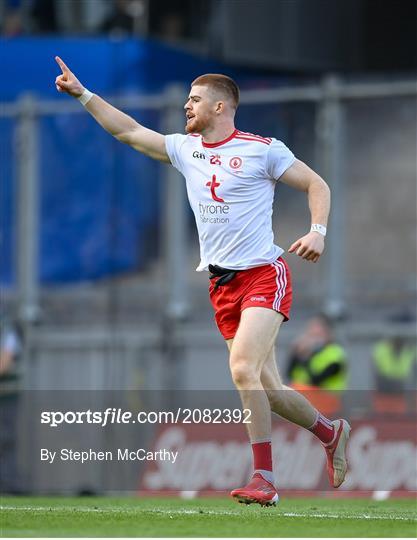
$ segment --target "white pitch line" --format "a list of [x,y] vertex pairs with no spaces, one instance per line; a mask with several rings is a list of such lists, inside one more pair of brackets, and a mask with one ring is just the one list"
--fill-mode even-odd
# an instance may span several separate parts
[[377,520],[393,520],[408,521],[417,522],[417,518],[409,517],[388,515],[384,516],[373,516],[368,514],[350,515],[325,513],[321,514],[317,513],[313,514],[307,514],[291,512],[286,512],[279,515],[287,517],[306,517],[323,518],[346,519],[352,519]]
[[[152,509],[131,508],[133,509],[113,508],[65,507],[36,507],[14,506],[6,506],[2,505],[0,510],[22,511],[67,511],[71,510],[79,512],[90,513],[111,513],[115,512],[128,513],[155,513],[171,515],[221,515],[236,516],[240,517],[243,513],[233,511],[201,510],[188,509],[178,510]],[[406,521],[417,522],[417,518],[394,515],[385,515],[375,516],[367,514],[359,514],[355,515],[347,514],[318,513],[286,512],[280,512],[277,508],[276,513],[277,517],[317,518],[318,519],[328,518],[337,519],[350,519],[355,520],[359,519],[370,520],[383,520]]]

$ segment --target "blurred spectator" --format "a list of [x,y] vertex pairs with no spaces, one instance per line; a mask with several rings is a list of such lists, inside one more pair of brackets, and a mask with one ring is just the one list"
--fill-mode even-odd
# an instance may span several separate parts
[[412,386],[409,382],[415,375],[416,348],[401,336],[397,335],[389,339],[384,339],[376,343],[373,350],[373,362],[377,391],[384,394],[403,394],[408,387],[409,390]]
[[195,21],[194,11],[198,10],[200,18],[203,16],[200,2],[188,0],[170,0],[169,2],[165,0],[153,0],[149,6],[149,23],[151,33],[162,40],[170,42],[178,42],[190,36],[190,26],[195,28],[199,27],[199,22]]
[[109,33],[113,35],[119,35],[144,33],[146,30],[144,22],[143,22],[146,18],[146,4],[144,0],[114,0],[113,6],[113,10],[108,18],[103,23],[100,28],[101,32]]
[[4,7],[4,13],[2,25],[1,29],[3,37],[15,37],[24,33],[23,0],[6,0]]
[[169,42],[174,42],[179,40],[184,37],[185,29],[185,22],[184,18],[181,14],[177,13],[166,13],[161,19],[159,27],[159,31],[158,36],[162,39]]
[[4,20],[2,26],[2,35],[9,37],[13,37],[24,34],[30,33],[34,34],[45,33],[52,33],[57,31],[56,14],[56,0],[6,0],[4,8]]
[[53,33],[57,31],[56,4],[55,0],[32,0],[32,6],[30,13],[32,17],[33,29],[35,33]]
[[416,354],[415,339],[413,343],[404,334],[404,328],[416,320],[407,311],[390,318],[390,323],[396,326],[401,323],[401,329],[396,330],[392,337],[383,338],[374,345],[372,356],[376,387],[376,391],[373,396],[373,408],[376,413],[385,415],[398,415],[402,416],[408,412],[416,412],[414,399],[411,393],[405,390],[416,390]]
[[21,490],[20,479],[18,472],[17,461],[17,422],[19,402],[19,378],[18,361],[21,349],[21,342],[17,326],[13,325],[2,319],[0,322],[0,493],[20,494]]
[[346,354],[341,345],[335,343],[333,332],[330,320],[325,315],[319,315],[314,317],[308,322],[305,330],[293,345],[287,370],[287,376],[291,384],[298,386],[313,387],[331,391],[341,391],[347,388],[347,367]]

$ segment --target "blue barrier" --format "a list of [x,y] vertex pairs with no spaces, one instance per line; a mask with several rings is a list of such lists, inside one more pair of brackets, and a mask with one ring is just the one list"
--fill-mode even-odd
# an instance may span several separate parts
[[[60,114],[40,119],[39,132],[40,219],[39,268],[41,282],[47,284],[96,279],[120,272],[141,270],[157,251],[157,236],[159,207],[160,165],[116,142],[87,116]],[[161,92],[169,81],[188,82],[202,71],[214,71],[215,63],[201,60],[157,42],[129,39],[111,41],[106,38],[65,39],[59,38],[1,39],[0,71],[15,75],[4,80],[0,88],[0,101],[14,101],[23,93],[30,92],[40,98],[69,99],[57,94],[53,82],[59,70],[54,60],[56,54],[64,58],[84,83],[98,93],[112,95],[154,91]],[[10,285],[14,283],[15,234],[14,230],[16,195],[13,190],[17,183],[13,150],[14,121],[0,118],[1,168],[0,227],[1,241],[0,283]],[[154,112],[141,112],[141,122],[156,129],[160,117]]]
[[[106,133],[87,115],[57,114],[39,119],[40,232],[39,247],[40,278],[43,285],[97,279],[116,273],[142,270],[158,250],[159,196],[162,166],[122,145]],[[213,61],[202,59],[158,42],[135,39],[111,40],[107,38],[19,38],[0,40],[0,73],[13,73],[13,77],[5,77],[0,88],[0,101],[15,101],[21,94],[30,92],[40,99],[71,99],[57,94],[53,80],[60,71],[54,60],[55,55],[61,56],[86,86],[99,94],[116,95],[134,93],[162,92],[166,85],[175,81],[187,84],[203,72],[227,72],[240,83],[251,80],[253,73],[233,70]],[[15,219],[14,215],[16,176],[13,143],[15,121],[0,118],[1,170],[0,227],[0,246],[1,252],[0,281],[1,285],[13,285],[15,278]],[[157,112],[141,111],[139,120],[151,128],[158,129],[160,118]]]

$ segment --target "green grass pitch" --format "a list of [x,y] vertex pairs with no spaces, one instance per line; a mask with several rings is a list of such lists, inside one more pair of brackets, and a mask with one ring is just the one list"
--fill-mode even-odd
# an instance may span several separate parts
[[189,500],[161,497],[157,498],[63,497],[1,497],[1,537],[74,537],[78,536],[133,537],[306,537],[417,537],[416,499],[395,499],[377,502],[367,499],[334,499],[328,498],[302,499],[284,498],[276,507],[262,508],[258,505],[240,505],[225,496],[221,498],[201,498]]

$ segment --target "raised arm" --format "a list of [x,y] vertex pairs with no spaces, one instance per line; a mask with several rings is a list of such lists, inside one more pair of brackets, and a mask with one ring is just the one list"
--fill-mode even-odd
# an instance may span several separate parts
[[[149,129],[136,122],[133,118],[122,112],[98,96],[94,94],[85,106],[87,110],[103,128],[120,141],[131,146],[138,151],[152,158],[167,163],[171,163],[166,151],[164,135]],[[85,89],[80,82],[65,64],[62,59],[57,56],[55,59],[61,69],[62,73],[56,78],[55,83],[57,90],[68,94],[73,97],[78,98],[84,93]]]
[[[324,180],[310,168],[300,160],[296,160],[292,166],[280,177],[280,181],[296,189],[303,191],[307,193],[311,217],[311,224],[320,225],[326,228],[330,209],[330,189]],[[309,233],[295,241],[289,248],[289,253],[295,253],[308,261],[317,262],[324,249],[324,235],[314,231],[310,231]]]

